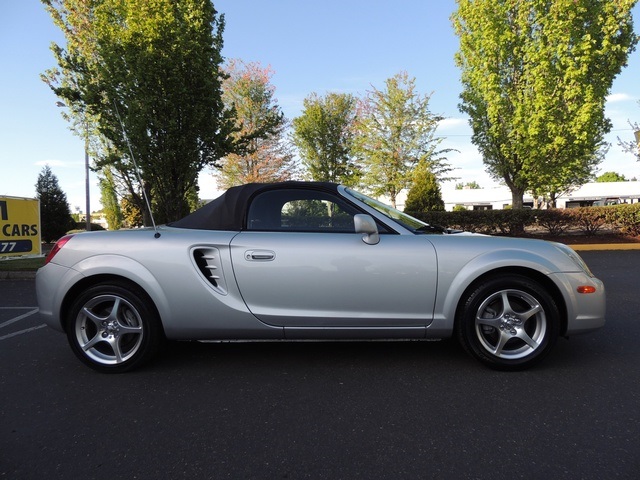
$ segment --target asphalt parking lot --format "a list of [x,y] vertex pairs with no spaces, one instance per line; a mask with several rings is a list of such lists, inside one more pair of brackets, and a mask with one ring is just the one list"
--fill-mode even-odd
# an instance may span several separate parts
[[37,315],[33,280],[0,280],[0,479],[224,478],[289,479],[323,478],[598,479],[637,479],[640,471],[640,299],[637,293],[640,251],[581,252],[596,275],[603,279],[608,291],[607,325],[597,333],[559,341],[549,358],[537,368],[516,374],[490,371],[466,356],[454,342],[417,342],[174,344],[156,362],[125,375],[100,375],[81,365],[72,354],[63,335],[43,326]]

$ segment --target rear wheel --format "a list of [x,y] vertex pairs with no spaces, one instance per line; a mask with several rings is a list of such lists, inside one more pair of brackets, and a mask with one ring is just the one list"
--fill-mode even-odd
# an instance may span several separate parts
[[464,348],[474,357],[490,367],[503,370],[519,370],[528,368],[543,359],[552,348],[559,334],[560,320],[559,310],[553,299],[546,289],[536,281],[520,275],[509,275],[490,278],[475,286],[467,296],[459,310],[456,325],[458,337]]
[[83,363],[101,372],[117,373],[127,371],[137,367],[152,357],[159,349],[164,339],[162,328],[155,309],[145,293],[136,286],[119,282],[99,284],[89,288],[82,293],[73,304],[69,312],[67,323],[67,336],[73,351]]

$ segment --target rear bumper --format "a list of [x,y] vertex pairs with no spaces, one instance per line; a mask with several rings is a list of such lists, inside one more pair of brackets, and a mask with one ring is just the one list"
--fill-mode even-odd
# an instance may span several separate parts
[[52,263],[50,263],[39,269],[36,274],[36,294],[40,317],[47,325],[59,331],[64,332],[63,320],[61,317],[61,311],[64,298],[64,292],[67,292],[70,286],[78,280],[82,276],[78,272],[67,267],[63,267]]

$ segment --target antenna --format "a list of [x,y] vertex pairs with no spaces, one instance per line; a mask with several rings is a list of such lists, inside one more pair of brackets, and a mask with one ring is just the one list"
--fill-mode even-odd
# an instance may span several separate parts
[[124,124],[120,115],[118,109],[115,99],[114,100],[114,106],[117,118],[121,126],[123,135],[127,145],[132,160],[135,168],[134,168],[137,178],[139,182],[142,187],[142,194],[144,198],[146,205],[150,215],[154,231],[155,231],[154,238],[158,239],[161,235],[156,225],[151,208],[149,200],[146,193],[146,190],[140,174],[139,168],[132,150],[132,148],[127,135]]

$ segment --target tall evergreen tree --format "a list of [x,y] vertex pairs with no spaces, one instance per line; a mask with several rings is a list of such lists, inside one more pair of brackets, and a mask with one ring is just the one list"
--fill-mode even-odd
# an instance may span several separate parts
[[301,115],[293,120],[293,126],[292,141],[297,148],[303,164],[306,168],[310,179],[317,181],[326,181],[344,184],[350,186],[356,186],[360,174],[353,150],[354,132],[354,124],[356,116],[356,98],[349,94],[335,93],[329,93],[323,96],[313,93],[304,99],[304,109]]
[[60,188],[57,177],[53,173],[50,167],[47,164],[41,171],[39,175],[35,186],[37,197],[40,201],[41,233],[42,240],[46,242],[52,242],[57,240],[75,227],[66,195]]
[[[221,71],[224,17],[218,14],[210,0],[92,0],[42,0],[57,26],[64,32],[67,46],[52,45],[59,66],[45,73],[44,78],[56,93],[70,108],[72,114],[85,114],[96,120],[100,134],[107,138],[114,150],[98,166],[112,165],[126,180],[131,198],[135,199],[143,188],[152,198],[151,203],[159,223],[177,219],[190,211],[190,205],[199,172],[206,166],[215,165],[230,149],[229,135],[233,126],[231,113],[224,109],[221,94],[223,75]],[[127,135],[135,159],[139,165],[144,185],[139,185],[132,171]]]
[[603,156],[604,136],[612,127],[604,115],[605,99],[614,78],[625,64],[637,41],[633,28],[631,9],[637,0],[457,0],[458,8],[452,18],[456,32],[460,38],[460,49],[455,59],[462,71],[461,110],[469,115],[473,132],[472,141],[479,148],[488,171],[494,178],[505,182],[512,192],[512,206],[521,209],[523,194],[529,190],[555,198],[558,193],[587,181]]
[[439,185],[436,177],[430,170],[426,161],[421,161],[415,169],[413,173],[413,182],[407,196],[404,211],[410,215],[418,217],[421,213],[429,211],[444,211],[444,203]]

